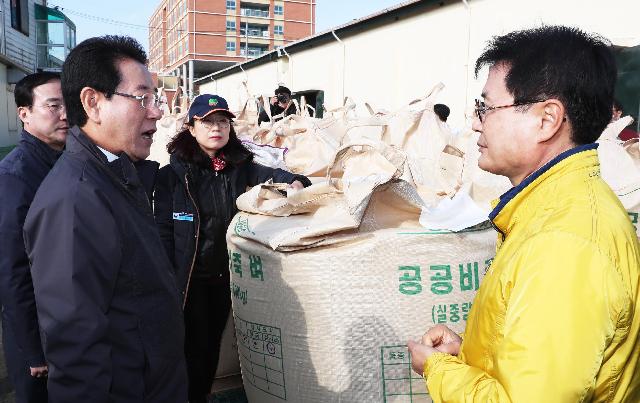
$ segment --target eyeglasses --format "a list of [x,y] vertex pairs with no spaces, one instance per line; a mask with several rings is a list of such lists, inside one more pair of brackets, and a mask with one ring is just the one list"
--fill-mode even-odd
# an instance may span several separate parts
[[196,120],[199,122],[207,129],[211,129],[216,125],[220,128],[226,128],[230,126],[230,121],[226,119],[216,119],[214,120]]
[[475,99],[475,113],[482,124],[484,117],[488,111],[500,109],[505,108],[514,107],[532,104],[545,101],[544,99],[540,100],[535,100],[519,102],[508,105],[496,106],[486,106],[484,102],[479,100],[480,99]]
[[66,110],[65,105],[61,103],[48,103],[50,104],[36,105],[32,105],[35,106],[49,109],[50,112],[54,114],[60,114],[64,111]]
[[140,101],[142,108],[147,109],[153,106],[158,108],[166,102],[162,100],[157,94],[153,94],[149,93],[141,95],[135,95],[117,92],[113,93],[120,96],[138,100]]

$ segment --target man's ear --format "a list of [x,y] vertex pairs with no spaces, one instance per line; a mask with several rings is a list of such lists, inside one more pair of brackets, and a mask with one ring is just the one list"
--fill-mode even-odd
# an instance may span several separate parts
[[20,120],[22,121],[23,125],[27,125],[28,124],[30,112],[29,107],[23,106],[17,108],[17,113]]
[[81,91],[80,95],[80,99],[84,110],[88,117],[88,120],[92,121],[98,124],[101,122],[100,113],[100,109],[99,105],[101,100],[105,99],[104,94],[90,87],[84,87]]
[[543,102],[541,112],[540,134],[538,137],[539,142],[545,142],[553,138],[560,130],[563,124],[566,124],[565,108],[561,101],[552,98]]

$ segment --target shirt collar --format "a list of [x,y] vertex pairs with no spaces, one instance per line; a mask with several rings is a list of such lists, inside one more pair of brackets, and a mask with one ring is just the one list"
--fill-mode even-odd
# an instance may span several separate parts
[[106,156],[106,157],[109,163],[114,161],[119,158],[118,156],[106,150],[99,146],[96,147]]

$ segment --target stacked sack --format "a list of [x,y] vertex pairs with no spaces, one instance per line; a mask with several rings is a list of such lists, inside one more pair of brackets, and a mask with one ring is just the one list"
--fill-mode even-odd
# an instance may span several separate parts
[[[412,373],[405,340],[417,337],[432,324],[445,323],[461,333],[475,294],[495,252],[495,233],[486,223],[457,231],[423,227],[425,215],[442,203],[465,195],[467,202],[488,210],[488,200],[509,189],[508,181],[473,169],[475,141],[472,132],[456,137],[434,116],[432,99],[438,89],[394,112],[377,112],[369,107],[370,114],[360,117],[354,114],[355,104],[348,99],[342,107],[327,112],[322,120],[301,113],[245,132],[245,139],[259,146],[283,149],[284,164],[290,171],[311,176],[314,185],[294,193],[281,184],[265,184],[254,187],[236,201],[240,210],[227,231],[234,317],[244,385],[249,402],[339,402],[343,401],[430,402],[423,379]],[[449,211],[453,216],[462,211]]]
[[[185,96],[182,87],[178,87],[170,105],[163,103],[161,108],[163,113],[162,117],[156,124],[156,131],[153,137],[153,141],[148,159],[159,162],[161,167],[169,163],[169,155],[166,148],[171,139],[183,128],[187,115],[189,104],[189,98]],[[159,92],[160,99],[166,99],[165,91],[161,88]]]
[[602,178],[606,181],[620,200],[627,211],[640,239],[640,144],[637,138],[628,140],[624,142],[618,140],[618,134],[634,121],[629,115],[609,124],[598,141],[598,153],[600,161]]

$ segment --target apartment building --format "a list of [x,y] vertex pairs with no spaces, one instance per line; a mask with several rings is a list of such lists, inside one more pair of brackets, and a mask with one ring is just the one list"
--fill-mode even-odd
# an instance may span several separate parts
[[188,88],[190,94],[193,89],[192,84],[193,80],[237,63],[246,61],[315,33],[315,0],[162,0],[149,21],[149,68],[161,77],[167,75],[180,76],[184,83],[190,84]]

